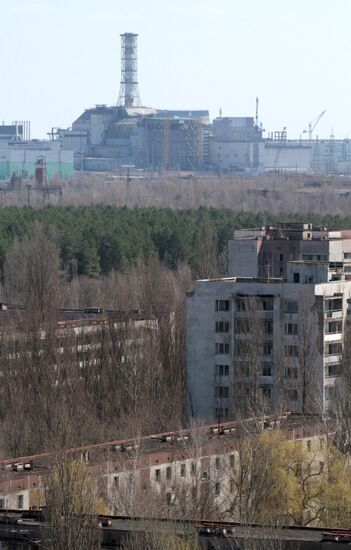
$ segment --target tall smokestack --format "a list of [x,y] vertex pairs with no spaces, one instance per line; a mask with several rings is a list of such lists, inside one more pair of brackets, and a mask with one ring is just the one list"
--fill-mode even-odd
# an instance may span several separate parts
[[120,89],[118,101],[118,106],[127,107],[132,107],[141,106],[141,102],[139,93],[137,77],[137,34],[131,33],[121,34],[121,76]]

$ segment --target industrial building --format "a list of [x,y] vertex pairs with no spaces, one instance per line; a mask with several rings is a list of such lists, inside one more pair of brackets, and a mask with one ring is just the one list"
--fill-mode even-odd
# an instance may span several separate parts
[[39,158],[45,161],[46,169],[46,176],[48,180],[56,177],[66,179],[73,176],[73,152],[68,150],[63,150],[62,144],[59,141],[30,139],[30,123],[26,121],[22,122],[14,122],[8,125],[0,125],[0,180],[5,180],[9,181],[14,174],[19,178],[26,179],[33,178],[35,175],[36,165]]
[[53,135],[62,145],[64,150],[74,150],[74,165],[76,170],[97,171],[110,171],[125,165],[132,165],[138,168],[196,170],[203,167],[204,158],[208,158],[208,136],[209,112],[205,110],[200,111],[186,110],[162,110],[142,106],[138,87],[137,72],[137,35],[133,33],[126,33],[121,36],[121,80],[119,98],[116,106],[99,105],[87,110],[74,121],[70,129],[55,129]]
[[73,124],[71,130],[59,130],[59,139],[65,150],[73,150],[75,155],[75,169],[91,171],[110,171],[124,165],[133,165],[138,168],[173,169],[195,170],[202,167],[204,151],[204,123],[209,122],[209,113],[205,111],[188,112],[159,110],[141,107],[133,108],[115,106],[97,105],[96,107],[85,111]]
[[276,132],[267,139],[263,139],[263,129],[253,117],[221,117],[213,120],[212,134],[210,145],[210,164],[220,170],[253,173],[260,173],[270,171],[295,172],[310,172],[312,167],[311,156],[312,146],[310,142],[291,141],[287,139],[286,128],[281,132]]
[[85,171],[111,171],[127,165],[141,169],[190,170],[209,170],[256,174],[267,172],[290,172],[351,173],[351,146],[348,140],[336,140],[333,136],[328,140],[312,139],[314,130],[324,112],[308,126],[308,139],[288,140],[286,128],[263,137],[262,125],[258,121],[258,101],[256,97],[256,117],[222,117],[222,113],[210,123],[209,110],[166,110],[143,106],[139,92],[137,72],[137,34],[124,32],[121,36],[121,75],[119,96],[116,106],[100,104],[83,112],[68,129],[56,128],[51,132],[52,139],[59,140],[64,150],[74,151],[74,169]]
[[266,138],[258,116],[258,98],[256,98],[256,117],[223,117],[222,113],[210,123],[209,110],[169,110],[143,106],[139,90],[137,70],[137,33],[123,33],[121,37],[121,68],[120,89],[116,105],[98,104],[84,111],[72,124],[70,128],[52,128],[49,134],[50,140],[30,140],[30,123],[20,122],[0,126],[0,179],[9,179],[14,172],[18,176],[33,177],[36,156],[45,154],[48,179],[58,176],[63,178],[72,177],[73,170],[109,172],[126,166],[154,170],[207,170],[254,174],[269,172],[324,173],[351,174],[351,140],[338,140],[332,135],[327,139],[314,138],[313,133],[325,110],[310,124],[297,141],[288,139],[286,126],[282,130],[269,133]]
[[229,278],[196,281],[195,290],[187,295],[187,373],[190,415],[208,420],[231,417],[249,410],[276,410],[283,405],[287,410],[323,414],[332,406],[334,388],[341,374],[345,335],[351,302],[351,231],[329,231],[325,228],[312,228],[311,224],[283,224],[275,227],[237,231],[229,245]]

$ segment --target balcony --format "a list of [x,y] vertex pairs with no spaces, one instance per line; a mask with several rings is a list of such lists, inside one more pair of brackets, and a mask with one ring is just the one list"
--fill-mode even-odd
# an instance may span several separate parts
[[260,383],[260,385],[273,385],[274,378],[271,374],[271,376],[261,376]]
[[324,342],[342,342],[343,340],[343,336],[342,332],[340,333],[325,333],[324,336]]
[[325,320],[342,319],[343,317],[343,310],[341,309],[339,310],[335,310],[325,311],[324,314],[324,318]]
[[335,354],[333,355],[325,355],[324,358],[324,365],[327,366],[331,364],[333,364],[340,363],[342,360],[342,355],[340,354]]

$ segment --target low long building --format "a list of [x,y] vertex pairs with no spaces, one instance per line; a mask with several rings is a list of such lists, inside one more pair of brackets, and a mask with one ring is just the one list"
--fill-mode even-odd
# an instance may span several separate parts
[[[186,497],[182,504],[188,509],[188,516],[199,514],[209,519],[216,513],[222,516],[230,495],[234,493],[231,476],[239,459],[243,438],[253,437],[263,432],[271,433],[276,430],[289,441],[302,445],[316,457],[332,431],[317,417],[303,417],[288,413],[275,417],[265,417],[205,426],[195,426],[189,429],[121,440],[71,449],[67,453],[69,457],[87,464],[97,485],[99,493],[114,513],[125,515],[135,514],[145,505],[150,516],[160,517],[168,515],[170,507],[178,505]],[[0,461],[0,509],[27,509],[44,504],[44,491],[45,481],[56,458],[48,453],[15,458]],[[196,514],[190,507],[195,500]]]

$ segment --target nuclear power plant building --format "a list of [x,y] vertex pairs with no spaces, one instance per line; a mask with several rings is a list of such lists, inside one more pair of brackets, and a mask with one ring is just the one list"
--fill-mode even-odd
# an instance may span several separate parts
[[333,135],[327,140],[312,139],[312,133],[325,111],[302,132],[299,140],[288,139],[286,126],[280,131],[270,132],[264,138],[262,126],[258,118],[258,101],[256,97],[256,117],[222,117],[222,112],[210,125],[209,110],[166,110],[143,106],[139,90],[137,72],[137,34],[124,32],[121,36],[121,75],[119,95],[115,106],[100,104],[83,112],[73,123],[70,129],[57,129],[55,136],[60,142],[64,150],[72,150],[74,154],[74,166],[76,170],[89,171],[110,171],[126,165],[144,169],[187,170],[210,170],[257,174],[265,172],[290,172],[351,173],[351,142],[347,140],[336,140]]

